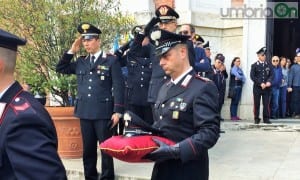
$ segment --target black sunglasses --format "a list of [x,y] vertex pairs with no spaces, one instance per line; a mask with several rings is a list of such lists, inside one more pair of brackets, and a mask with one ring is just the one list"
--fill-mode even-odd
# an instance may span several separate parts
[[179,34],[182,35],[188,35],[190,33],[187,31],[179,31]]

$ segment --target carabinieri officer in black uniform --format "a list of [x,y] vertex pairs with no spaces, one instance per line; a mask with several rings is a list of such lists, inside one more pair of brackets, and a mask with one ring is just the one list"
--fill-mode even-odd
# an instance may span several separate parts
[[[83,140],[83,151],[84,173],[86,179],[97,179],[97,149],[98,141],[101,142],[112,136],[112,128],[117,124],[123,113],[124,89],[124,79],[123,79],[120,65],[115,56],[111,55],[106,55],[100,48],[100,41],[99,36],[101,33],[100,29],[88,23],[82,23],[77,28],[81,36],[75,40],[70,50],[63,55],[56,68],[57,72],[65,74],[76,74],[78,86],[77,102],[75,105],[75,116],[80,118],[81,129]],[[101,179],[114,179],[114,167],[112,157],[104,153],[101,153],[102,163],[102,168]],[[71,61],[73,58],[75,53],[79,51],[81,43],[82,43],[88,55],[79,57],[76,61]]]
[[[175,33],[177,28],[177,19],[179,18],[179,14],[172,8],[166,5],[162,5],[156,9],[155,13],[156,17],[153,17],[150,22],[146,25],[145,30],[145,39],[147,39],[142,42],[149,40],[150,36],[149,33],[157,28],[155,25],[158,23],[158,27],[160,29]],[[149,101],[152,105],[155,103],[158,93],[158,92],[162,85],[163,84],[169,80],[169,78],[162,69],[159,64],[159,60],[156,56],[152,61],[152,73],[148,94],[148,103]],[[193,65],[194,67],[195,58],[195,54],[192,41],[188,41],[187,44],[188,44],[189,52],[189,61],[192,67]]]
[[260,104],[261,98],[262,96],[263,106],[263,122],[268,124],[272,123],[269,121],[270,115],[270,110],[269,106],[270,106],[271,84],[273,77],[273,75],[272,64],[267,62],[266,59],[266,48],[264,47],[257,51],[258,61],[251,65],[250,77],[253,82],[253,86],[254,106],[254,123],[259,125],[260,121],[259,115],[260,113]]
[[177,143],[171,147],[156,139],[153,140],[161,147],[156,150],[144,157],[156,161],[152,173],[152,180],[164,180],[168,179],[177,180],[208,180],[209,168],[208,149],[215,145],[219,137],[219,123],[218,100],[218,91],[213,82],[198,76],[191,66],[189,62],[187,41],[189,37],[172,33],[164,30],[156,30],[151,33],[151,38],[156,46],[156,53],[160,60],[160,64],[165,73],[171,77],[171,80],[163,85],[160,90],[154,108],[155,121],[153,127],[159,130],[161,135]]
[[17,53],[17,46],[25,45],[26,41],[12,34],[0,29],[0,114],[0,179],[5,180],[55,180],[67,180],[66,172],[57,152],[58,141],[55,127],[51,118],[43,105],[34,98],[33,95],[25,91],[17,81],[15,81],[14,75]]
[[[125,100],[126,104],[125,109],[133,112],[150,125],[152,125],[153,121],[153,117],[152,113],[151,104],[147,100],[148,95],[149,83],[151,78],[152,70],[152,63],[151,59],[156,58],[153,50],[153,46],[150,44],[142,46],[142,40],[144,39],[144,35],[140,32],[144,29],[140,26],[135,26],[132,30],[132,34],[134,35],[134,39],[127,43],[116,51],[115,54],[120,62],[122,66],[126,66],[128,70],[128,74],[126,83]],[[122,54],[129,48],[125,55]]]

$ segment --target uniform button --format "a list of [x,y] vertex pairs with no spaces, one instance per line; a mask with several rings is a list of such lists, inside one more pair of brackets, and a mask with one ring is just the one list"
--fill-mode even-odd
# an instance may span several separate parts
[[88,89],[91,89],[91,86],[89,86]]
[[92,94],[88,94],[88,97],[92,96],[90,95]]
[[164,76],[164,79],[167,79],[167,76]]
[[92,82],[92,79],[89,79],[89,82]]
[[90,72],[90,74],[93,74],[93,72]]
[[144,74],[144,72],[141,72],[141,74]]
[[143,87],[143,84],[139,85],[142,87]]
[[143,78],[141,78],[141,81],[143,81]]
[[109,98],[104,99],[107,101],[109,101]]
[[165,106],[165,104],[160,105],[162,106],[163,109]]
[[159,118],[161,121],[163,117],[161,116]]
[[141,67],[144,68],[144,66]]
[[20,98],[18,96],[15,100],[15,102],[19,102],[20,100]]

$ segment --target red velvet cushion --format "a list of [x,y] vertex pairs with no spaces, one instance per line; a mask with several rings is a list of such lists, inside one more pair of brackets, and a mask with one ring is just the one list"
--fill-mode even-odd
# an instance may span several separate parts
[[121,136],[114,136],[108,139],[102,143],[100,145],[100,149],[104,152],[120,160],[127,162],[150,162],[150,160],[142,159],[142,157],[158,148],[158,146],[152,139],[153,137],[160,140],[165,143],[171,145],[175,144],[174,142],[168,139],[162,137],[147,135],[137,136],[127,137],[123,136],[119,135]]

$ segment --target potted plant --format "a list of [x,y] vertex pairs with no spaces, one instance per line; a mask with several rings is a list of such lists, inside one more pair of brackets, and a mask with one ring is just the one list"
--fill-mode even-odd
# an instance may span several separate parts
[[[89,22],[100,27],[102,34],[101,36],[102,46],[106,51],[112,45],[113,39],[117,33],[121,33],[129,30],[133,22],[132,18],[128,16],[122,16],[119,10],[119,6],[118,1],[110,0],[80,0],[76,1],[64,0],[59,1],[55,0],[39,1],[30,0],[26,1],[22,0],[2,0],[0,8],[0,28],[7,29],[14,33],[26,38],[28,42],[26,46],[20,50],[21,58],[17,62],[17,79],[21,82],[25,82],[31,85],[31,91],[34,95],[42,97],[47,95],[51,98],[51,102],[56,101],[58,106],[72,106],[73,102],[69,100],[74,100],[76,95],[76,80],[75,76],[69,76],[60,74],[55,72],[55,67],[64,51],[68,50],[77,36],[77,26],[82,22]],[[66,126],[59,128],[57,122],[55,122],[58,134],[58,136],[67,134],[78,135],[78,127]],[[61,113],[57,118],[53,116],[54,121],[63,119]],[[59,136],[59,148],[66,143],[61,141]],[[69,110],[64,110],[59,112],[71,112],[73,117],[73,112]],[[65,120],[69,120],[71,115],[67,115]],[[49,108],[49,112],[53,114],[54,110]],[[77,125],[79,126],[78,118]]]

